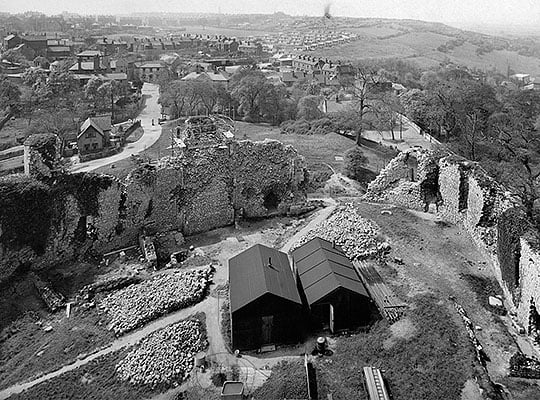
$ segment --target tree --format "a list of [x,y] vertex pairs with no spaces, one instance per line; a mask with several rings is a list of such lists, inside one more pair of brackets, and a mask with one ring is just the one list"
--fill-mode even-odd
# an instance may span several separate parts
[[540,198],[540,136],[535,124],[539,113],[538,106],[526,100],[532,100],[538,94],[522,92],[516,94],[512,94],[507,98],[502,110],[491,115],[488,122],[488,139],[490,146],[490,152],[484,155],[482,162],[493,176],[516,191],[525,207],[528,215],[532,218],[534,213],[534,202]]
[[33,62],[34,66],[39,67],[43,69],[47,69],[50,67],[50,63],[49,62],[45,57],[39,56],[33,60]]
[[196,90],[196,84],[192,81],[175,80],[171,82],[166,86],[160,88],[160,94],[159,103],[164,107],[169,107],[169,112],[173,118],[177,118],[183,115],[192,115],[197,112],[201,103],[200,97]]
[[[375,103],[376,107],[374,107],[379,130],[391,130],[392,140],[396,140],[394,129],[401,123],[401,114],[404,112],[400,100],[396,94],[390,91],[381,94],[380,98]],[[401,131],[400,129],[400,139],[402,139]]]
[[321,118],[323,114],[319,108],[320,100],[319,96],[309,95],[303,97],[299,100],[298,105],[297,118],[302,119],[308,120],[312,120]]
[[263,98],[261,104],[261,111],[264,119],[274,125],[279,125],[284,121],[294,119],[296,114],[296,101],[289,94],[286,88],[282,85],[269,85],[266,94]]
[[4,77],[0,77],[0,110],[6,110],[7,108],[7,113],[13,113],[17,107],[19,103],[21,95],[20,89],[11,81]]
[[355,180],[362,182],[367,181],[365,180],[370,177],[374,174],[366,168],[367,163],[368,165],[368,160],[359,146],[354,146],[354,147],[346,151],[344,155],[344,174],[348,177]]
[[386,81],[377,75],[377,71],[373,66],[360,64],[356,68],[356,74],[354,78],[348,78],[341,80],[341,84],[345,89],[353,94],[353,110],[357,113],[359,124],[356,129],[356,144],[360,145],[361,134],[364,128],[365,117],[368,113],[373,111],[373,102],[378,99],[385,90],[386,86]]
[[261,117],[261,104],[271,85],[262,72],[254,70],[247,71],[241,71],[240,79],[231,80],[231,97],[237,102],[239,114],[243,115],[245,120],[249,122],[259,122]]

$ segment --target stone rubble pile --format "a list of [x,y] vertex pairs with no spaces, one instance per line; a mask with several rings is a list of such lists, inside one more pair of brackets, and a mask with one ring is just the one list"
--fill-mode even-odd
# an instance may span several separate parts
[[368,257],[377,254],[381,249],[381,245],[376,238],[379,233],[379,228],[375,223],[360,216],[352,203],[348,203],[337,208],[330,217],[320,223],[297,242],[291,250],[294,250],[315,237],[319,237],[328,241],[334,242],[341,247],[349,259],[354,260]]
[[156,277],[138,284],[131,285],[107,296],[99,303],[100,310],[106,312],[110,318],[109,329],[114,331],[117,335],[121,335],[161,316],[173,311],[190,306],[202,300],[210,283],[212,268],[206,267],[201,269],[182,271]]
[[130,352],[115,368],[120,379],[135,384],[155,387],[162,384],[169,385],[174,382],[179,382],[187,378],[188,373],[193,368],[194,356],[205,348],[207,343],[203,338],[202,326],[198,320],[185,320],[162,329],[151,334],[143,339],[137,349]]

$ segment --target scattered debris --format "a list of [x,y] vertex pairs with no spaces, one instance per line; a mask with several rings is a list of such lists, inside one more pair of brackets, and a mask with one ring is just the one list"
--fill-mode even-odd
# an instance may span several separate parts
[[49,311],[54,312],[59,309],[63,307],[65,303],[65,299],[63,295],[53,290],[49,285],[36,275],[32,274],[31,278],[37,291],[49,310]]
[[519,352],[517,352],[511,357],[510,362],[510,376],[533,379],[540,379],[540,361],[536,359],[530,358]]
[[186,379],[194,364],[194,356],[204,349],[207,344],[203,337],[201,323],[197,320],[187,320],[169,326],[153,333],[143,339],[137,349],[133,350],[117,365],[116,369],[120,379],[135,384],[147,385],[153,388],[162,384],[169,385]]
[[[353,204],[349,203],[337,208],[330,217],[320,223],[297,242],[291,249],[291,251],[299,247],[315,237],[319,237],[339,245],[343,250],[349,259],[354,260],[367,257],[374,255],[383,250],[382,244],[377,241],[377,236],[379,233],[379,228],[375,223],[360,216]],[[386,244],[386,248],[389,248],[389,244]]]
[[200,301],[204,296],[210,283],[210,278],[212,271],[211,267],[184,271],[161,275],[138,284],[133,285],[113,293],[104,298],[99,305],[100,310],[104,311],[109,315],[111,320],[109,328],[119,335],[132,330],[146,323],[172,311],[187,307]]

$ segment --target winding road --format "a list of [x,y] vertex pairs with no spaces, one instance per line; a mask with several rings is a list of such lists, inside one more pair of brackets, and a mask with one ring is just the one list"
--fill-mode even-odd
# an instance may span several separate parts
[[[148,83],[144,83],[142,90],[142,94],[146,97],[144,109],[141,112],[137,119],[141,120],[141,126],[144,132],[140,139],[135,142],[129,144],[124,148],[122,152],[111,156],[76,164],[72,168],[71,172],[89,172],[96,169],[121,160],[137,154],[143,151],[154,144],[159,139],[161,132],[161,127],[158,123],[158,119],[161,114],[161,107],[158,103],[159,95],[159,85]],[[152,125],[152,119],[154,119],[155,125]]]

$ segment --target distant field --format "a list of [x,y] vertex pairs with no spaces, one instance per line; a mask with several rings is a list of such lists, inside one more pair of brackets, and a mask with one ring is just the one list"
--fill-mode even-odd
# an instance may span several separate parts
[[403,31],[384,26],[369,26],[365,27],[352,28],[346,30],[362,35],[370,36],[380,38],[386,37],[387,36],[400,34]]
[[325,58],[330,58],[336,60],[349,60],[354,61],[363,59],[378,58],[391,58],[395,57],[400,58],[415,56],[415,51],[409,46],[388,41],[385,42],[377,39],[371,39],[365,40],[361,39],[344,45],[330,48],[319,49],[309,53]]
[[385,45],[385,43],[398,44],[409,47],[415,51],[426,52],[436,51],[437,47],[455,38],[435,33],[429,32],[411,32],[400,36],[391,38],[389,39],[381,40],[381,45]]
[[[480,56],[476,54],[477,46],[467,42],[446,53],[439,52],[436,48],[454,38],[431,32],[413,32],[386,39],[369,38],[360,40],[340,46],[317,50],[310,53],[329,58],[354,61],[373,58],[402,58],[416,63],[422,68],[429,68],[439,64],[446,59],[458,64],[481,69],[495,69],[501,73],[506,74],[508,66],[517,72],[524,72],[534,75],[540,75],[540,59],[533,57],[521,56],[514,52],[508,51],[493,51]],[[365,28],[374,32],[375,27]]]

